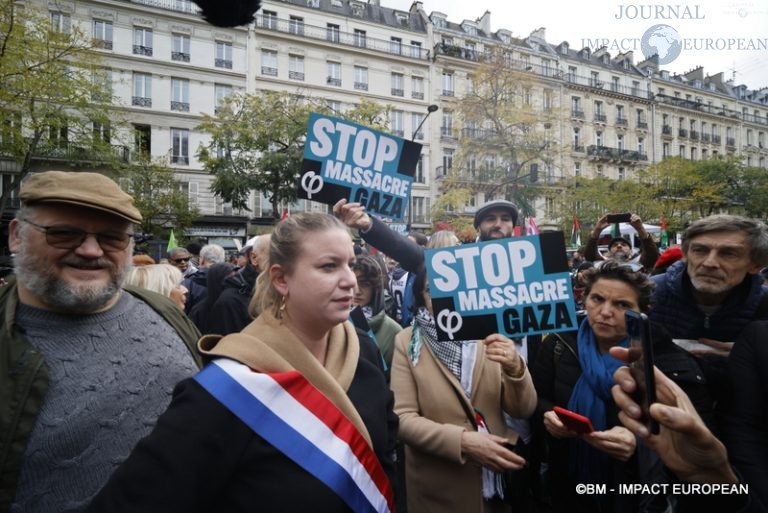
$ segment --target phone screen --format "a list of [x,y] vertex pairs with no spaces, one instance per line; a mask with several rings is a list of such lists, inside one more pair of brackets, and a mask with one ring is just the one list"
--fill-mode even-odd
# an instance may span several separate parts
[[609,223],[614,223],[629,222],[631,218],[631,213],[618,213],[614,214],[608,214],[606,221]]
[[651,404],[656,401],[653,352],[647,315],[638,312],[626,311],[625,316],[626,329],[629,337],[630,371],[637,385],[637,390],[634,396],[642,411],[643,421],[651,433],[659,434],[659,427],[657,422],[651,418],[649,410]]

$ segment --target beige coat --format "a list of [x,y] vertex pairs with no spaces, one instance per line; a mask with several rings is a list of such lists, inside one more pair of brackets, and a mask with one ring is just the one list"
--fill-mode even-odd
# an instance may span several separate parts
[[418,363],[414,367],[405,353],[411,337],[411,327],[397,334],[391,377],[391,386],[395,395],[395,410],[400,420],[400,438],[406,445],[406,478],[408,510],[414,513],[476,513],[506,510],[501,507],[492,508],[482,499],[482,474],[480,466],[464,458],[461,452],[461,435],[463,431],[476,429],[464,411],[476,409],[484,415],[490,432],[508,438],[512,444],[517,442],[518,434],[507,426],[503,420],[502,409],[514,417],[527,418],[533,413],[537,398],[530,374],[527,368],[521,378],[514,379],[502,372],[501,365],[485,358],[485,346],[479,342],[472,382],[471,399],[467,397],[459,381],[434,355],[426,344],[422,346]]

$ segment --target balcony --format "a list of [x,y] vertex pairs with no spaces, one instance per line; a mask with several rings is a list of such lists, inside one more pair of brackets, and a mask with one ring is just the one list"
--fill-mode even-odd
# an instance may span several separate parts
[[637,121],[637,123],[636,128],[639,129],[647,130],[648,128],[648,123],[644,121]]
[[131,3],[134,3],[163,9],[173,11],[191,14],[200,14],[200,8],[195,4],[188,0],[130,0]]
[[148,107],[152,108],[152,99],[149,97],[141,97],[133,96],[132,99],[132,106]]
[[596,113],[594,116],[594,121],[596,122],[600,122],[605,123],[607,120],[607,118],[605,114]]
[[617,117],[616,121],[616,125],[619,126],[627,126],[628,124],[628,119],[623,117]]
[[491,131],[480,128],[466,127],[461,129],[461,137],[475,140],[482,139],[486,138],[492,135]]
[[228,69],[232,69],[233,66],[232,61],[233,60],[216,58],[215,61],[215,67]]
[[342,84],[341,78],[327,77],[327,84],[332,86],[336,86],[340,87]]
[[449,90],[443,89],[441,94],[443,95],[441,96],[452,97],[456,94],[455,93],[454,90]]
[[573,151],[576,152],[581,153],[585,152],[585,147],[582,145],[574,144],[572,147]]
[[181,52],[171,52],[171,57],[173,61],[182,62],[190,62],[190,55],[189,53]]
[[688,136],[688,132],[686,129],[680,128],[678,131],[678,136],[682,138],[687,138]]
[[441,137],[450,138],[456,138],[455,132],[454,131],[452,127],[441,126]]
[[423,100],[424,98],[424,92],[412,91],[411,97],[414,99]]
[[712,141],[713,143],[718,145],[721,144],[721,136],[719,135],[712,135]]
[[672,134],[672,127],[669,125],[663,125],[662,128],[662,134],[665,135],[671,136]]
[[735,148],[735,138],[731,137],[727,137],[726,140],[726,146],[733,148]]
[[693,140],[699,140],[699,132],[694,130],[691,130],[690,133],[690,139]]
[[113,48],[113,42],[108,40],[100,39],[92,39],[92,44],[94,48],[102,49],[107,50],[112,50]]
[[368,83],[366,82],[354,82],[354,89],[358,90],[367,91],[368,91]]
[[139,45],[133,45],[133,54],[137,55],[152,56],[153,54],[153,48],[151,47]]
[[171,101],[171,105],[170,107],[172,111],[185,112],[189,112],[190,108],[190,104],[187,102]]
[[573,118],[580,119],[584,119],[585,115],[584,110],[572,109],[571,112],[571,117]]
[[277,76],[278,74],[278,69],[274,67],[265,66],[261,66],[261,71],[262,75],[271,76]]
[[702,133],[701,136],[701,138],[702,142],[707,143],[711,142],[710,141],[710,134],[706,133]]
[[436,55],[443,55],[460,59],[474,61],[476,62],[482,60],[483,54],[479,53],[476,49],[466,48],[457,45],[453,45],[442,42],[435,45],[434,50]]
[[[130,157],[130,148],[120,145],[112,145],[103,150],[97,150],[89,146],[88,141],[83,145],[67,141],[55,141],[43,140],[38,142],[31,155],[32,159],[36,161],[60,161],[74,163],[81,163],[85,162],[96,163],[107,162],[116,158],[124,162],[128,162]],[[0,156],[15,157],[15,148],[0,143]]]
[[305,81],[305,76],[304,72],[293,71],[289,71],[289,79],[301,81]]
[[[399,55],[420,60],[428,60],[430,52],[423,49],[418,45],[409,45],[405,44],[393,45],[391,40],[383,40],[357,34],[334,29],[331,31],[333,40],[331,43],[367,50],[371,50],[384,53]],[[255,17],[255,24],[257,29],[289,34],[293,37],[298,36],[310,39],[329,42],[329,33],[327,27],[314,26],[303,23],[297,24],[296,20],[289,20],[260,15]]]
[[610,147],[597,145],[592,145],[587,147],[587,155],[596,160],[612,161],[621,162],[626,162],[630,163],[640,161],[647,161],[647,154],[634,150],[630,150]]
[[170,159],[172,164],[183,165],[189,165],[189,157],[184,155],[171,155]]
[[402,89],[392,88],[391,91],[391,95],[394,96],[403,97],[404,95],[404,90]]

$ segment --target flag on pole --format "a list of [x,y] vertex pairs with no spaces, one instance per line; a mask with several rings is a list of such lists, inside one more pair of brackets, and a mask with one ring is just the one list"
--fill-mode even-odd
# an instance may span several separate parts
[[537,235],[540,233],[535,221],[536,220],[532,217],[528,217],[527,219],[526,228],[526,235]]
[[173,229],[172,228],[169,237],[166,253],[170,252],[170,250],[177,247],[177,243],[176,239],[174,235]]
[[612,238],[622,237],[621,236],[620,224],[618,223],[614,223],[612,229]]
[[284,207],[282,211],[281,220],[284,220],[289,217],[289,209],[290,208]]
[[577,248],[581,246],[581,228],[579,220],[577,216],[573,216],[573,221],[571,239],[571,245],[573,248]]
[[666,216],[662,215],[661,220],[661,224],[660,247],[665,250],[669,245]]

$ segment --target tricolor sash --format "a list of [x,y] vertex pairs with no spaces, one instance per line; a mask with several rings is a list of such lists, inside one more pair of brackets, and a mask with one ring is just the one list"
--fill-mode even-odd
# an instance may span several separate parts
[[376,456],[359,431],[336,406],[298,371],[274,373],[259,373],[234,360],[223,358],[215,360],[196,375],[194,379],[255,432],[297,464],[332,489],[355,512],[388,513],[394,511],[393,495],[389,481]]

